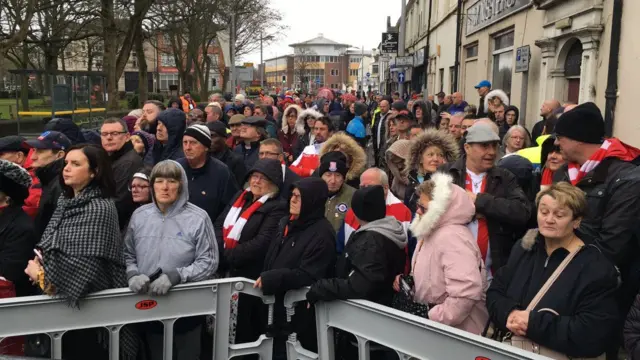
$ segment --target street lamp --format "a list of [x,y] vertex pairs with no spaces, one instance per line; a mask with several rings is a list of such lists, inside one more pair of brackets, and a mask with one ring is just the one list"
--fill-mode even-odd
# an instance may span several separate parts
[[[262,36],[262,32],[259,41],[260,39],[260,59],[261,69],[260,73],[261,79],[260,84],[261,82],[261,88],[264,88],[264,79],[265,65],[263,61],[263,41],[269,41],[274,39],[273,35]],[[276,67],[276,78],[277,76],[277,65]]]

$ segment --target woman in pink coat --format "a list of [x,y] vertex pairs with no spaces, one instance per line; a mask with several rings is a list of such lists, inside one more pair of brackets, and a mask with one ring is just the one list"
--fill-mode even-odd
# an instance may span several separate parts
[[415,283],[415,301],[430,305],[429,318],[434,321],[479,335],[488,321],[488,314],[485,304],[485,296],[488,285],[486,272],[476,240],[467,226],[475,214],[475,206],[463,189],[453,184],[451,176],[443,173],[435,173],[430,180],[421,184],[415,191],[420,197],[417,203],[417,214],[411,225],[411,231],[418,239],[412,262],[412,266]]

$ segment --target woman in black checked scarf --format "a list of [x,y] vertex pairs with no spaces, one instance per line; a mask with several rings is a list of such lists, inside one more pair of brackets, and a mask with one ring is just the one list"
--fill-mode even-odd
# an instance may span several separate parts
[[[112,199],[115,185],[107,153],[101,148],[91,145],[80,145],[71,148],[65,158],[65,165],[60,178],[63,193],[58,202],[57,207],[38,245],[42,253],[42,260],[35,258],[30,261],[25,271],[36,285],[46,294],[64,299],[72,307],[80,308],[80,299],[94,292],[108,289],[126,287],[125,265],[116,209]],[[63,340],[63,359],[86,359],[89,353],[92,359],[108,358],[108,337],[105,329],[88,329],[65,333]],[[138,343],[137,338],[126,327],[121,332],[121,359],[134,359],[137,353]]]

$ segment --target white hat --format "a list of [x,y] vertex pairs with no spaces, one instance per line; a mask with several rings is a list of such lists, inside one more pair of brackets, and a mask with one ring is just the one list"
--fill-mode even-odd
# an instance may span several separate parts
[[235,97],[235,100],[238,101],[245,101],[245,96],[241,94],[237,94]]

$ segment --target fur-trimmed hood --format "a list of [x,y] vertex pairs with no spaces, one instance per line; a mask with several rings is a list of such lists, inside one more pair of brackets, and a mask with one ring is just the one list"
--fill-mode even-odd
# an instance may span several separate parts
[[520,244],[523,249],[527,251],[531,251],[536,241],[539,234],[539,230],[537,229],[529,229],[525,234],[522,239]]
[[489,107],[490,100],[494,98],[495,97],[499,97],[503,103],[505,107],[509,106],[510,105],[509,101],[509,97],[507,95],[504,91],[499,89],[497,89],[490,91],[484,98],[484,107],[485,111],[488,111]]
[[[295,110],[298,115],[298,117],[296,120],[296,129],[297,127],[297,122],[300,116],[300,115],[303,111],[301,107],[297,105],[293,104],[292,104],[288,106],[287,107],[284,112],[282,118],[282,131],[286,134],[290,133],[289,132],[289,127],[286,120],[287,119],[287,115],[290,111]],[[305,135],[303,134],[298,134],[301,135]]]
[[465,190],[454,184],[452,176],[446,173],[436,172],[431,177],[430,181],[434,181],[435,185],[428,207],[427,213],[422,215],[417,214],[411,224],[410,229],[413,235],[420,238],[427,238],[432,233],[434,229],[449,225],[466,225],[472,220],[475,214],[475,207],[470,198],[466,195]]
[[323,115],[319,112],[313,108],[309,108],[302,111],[298,113],[298,117],[296,121],[296,131],[300,137],[307,133],[307,129],[306,120],[310,116],[316,119],[320,119]]
[[324,142],[320,152],[320,157],[331,151],[336,151],[336,147],[340,144],[342,148],[338,151],[344,152],[347,157],[347,161],[349,162],[349,169],[346,176],[346,180],[353,180],[360,176],[363,171],[366,164],[366,156],[364,151],[352,137],[344,132],[337,132],[326,141]]
[[423,152],[430,146],[436,146],[443,150],[445,158],[448,163],[453,163],[460,157],[460,152],[458,144],[452,135],[432,128],[424,131],[414,140],[413,140],[409,155],[406,159],[404,172],[408,175],[409,172],[413,170],[417,171],[419,167]]

